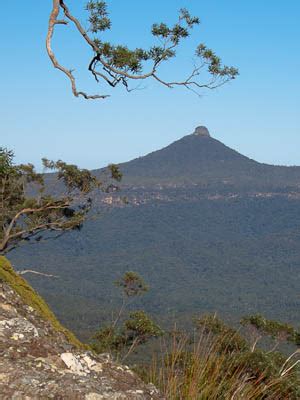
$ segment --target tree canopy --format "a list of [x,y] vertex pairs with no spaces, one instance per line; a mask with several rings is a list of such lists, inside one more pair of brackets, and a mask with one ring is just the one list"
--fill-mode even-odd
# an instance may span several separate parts
[[[110,182],[101,182],[89,171],[85,169],[80,169],[75,165],[68,164],[60,160],[55,162],[43,159],[44,172],[50,171],[55,173],[47,177],[42,173],[37,172],[32,164],[15,165],[13,152],[4,148],[0,148],[0,253],[4,253],[14,248],[22,241],[34,238],[38,241],[42,238],[41,234],[45,231],[53,231],[62,233],[74,229],[79,229],[92,205],[92,199],[90,193],[97,188],[108,190],[112,187]],[[116,165],[109,165],[110,176],[113,180],[120,181],[121,175]]]
[[[122,296],[122,304],[114,321],[108,325],[102,326],[93,337],[92,347],[97,352],[109,352],[119,356],[122,352],[122,359],[124,360],[140,345],[144,344],[149,340],[163,335],[163,330],[142,310],[133,311],[129,313],[129,318],[124,320],[123,316],[124,312],[130,301],[145,294],[149,288],[140,275],[133,271],[128,271],[114,284],[121,290]],[[123,319],[122,323],[119,322]]]
[[[127,91],[132,91],[131,82],[139,82],[151,78],[168,88],[184,87],[198,93],[203,89],[214,89],[233,79],[239,74],[236,68],[223,65],[221,59],[215,53],[203,43],[199,44],[195,50],[193,55],[196,60],[192,69],[185,77],[175,81],[170,81],[160,76],[159,69],[162,64],[176,57],[178,48],[182,41],[190,36],[192,29],[200,23],[199,18],[191,15],[185,7],[180,10],[177,22],[172,27],[163,22],[153,24],[151,32],[156,42],[149,49],[139,48],[131,49],[125,44],[114,44],[103,40],[101,34],[111,29],[112,25],[106,1],[89,0],[86,5],[88,16],[89,29],[85,30],[79,19],[74,16],[64,0],[54,0],[50,14],[46,45],[48,54],[54,66],[67,76],[70,80],[73,94],[77,97],[82,97],[86,99],[105,99],[109,95],[102,94],[90,95],[77,89],[76,80],[72,70],[68,69],[58,61],[52,48],[52,39],[56,25],[64,25],[73,24],[83,39],[90,48],[93,54],[87,65],[89,73],[94,77],[96,82],[103,82],[112,87],[123,85]],[[203,73],[205,73],[205,80],[201,79]]]

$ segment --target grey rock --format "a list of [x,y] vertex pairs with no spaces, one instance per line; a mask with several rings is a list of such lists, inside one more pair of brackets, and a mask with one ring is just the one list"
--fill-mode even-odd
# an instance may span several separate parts
[[70,344],[64,334],[57,332],[49,322],[43,319],[39,315],[32,307],[28,307],[16,293],[6,284],[0,281],[0,352],[1,356],[0,369],[0,400],[51,399],[61,400],[65,399],[76,400],[159,400],[163,398],[154,386],[144,384],[128,367],[120,365],[112,361],[108,355],[95,355],[89,351],[82,351]]
[[204,126],[199,126],[195,128],[194,135],[199,136],[210,137],[210,134],[208,129]]

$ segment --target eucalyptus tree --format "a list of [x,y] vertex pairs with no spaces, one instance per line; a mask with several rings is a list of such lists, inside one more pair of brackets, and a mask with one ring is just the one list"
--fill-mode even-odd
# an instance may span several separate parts
[[111,180],[120,182],[121,174],[116,165],[109,165],[109,178],[101,182],[88,170],[79,168],[75,165],[68,164],[60,160],[55,162],[43,158],[44,172],[49,171],[53,174],[38,173],[32,164],[26,164],[18,165],[14,164],[14,153],[4,148],[0,148],[0,254],[6,253],[16,247],[23,241],[33,240],[40,241],[46,231],[60,234],[71,230],[80,228],[92,206],[92,198],[91,193],[96,189],[111,190],[113,184]]
[[201,23],[199,18],[193,16],[184,8],[180,10],[177,21],[174,25],[170,26],[165,23],[157,23],[153,24],[151,32],[156,42],[149,49],[139,48],[131,49],[127,46],[122,44],[114,44],[103,39],[103,33],[111,29],[112,25],[106,1],[89,0],[86,5],[89,27],[87,31],[78,18],[74,16],[66,0],[52,0],[46,43],[47,52],[55,68],[59,69],[70,81],[73,94],[77,97],[82,97],[86,99],[104,99],[109,96],[105,94],[91,95],[83,91],[78,90],[75,76],[72,70],[66,67],[59,62],[52,47],[52,39],[57,25],[73,25],[87,46],[91,49],[92,55],[87,64],[87,70],[94,78],[96,82],[102,82],[112,87],[123,85],[127,91],[132,90],[131,83],[151,79],[168,88],[183,87],[199,93],[202,89],[213,89],[223,85],[236,77],[239,71],[235,68],[223,65],[220,58],[209,48],[201,42],[195,50],[194,55],[196,60],[191,71],[187,72],[185,76],[175,81],[168,79],[160,75],[160,68],[162,64],[175,58],[179,47],[182,41],[190,36],[192,29]]
[[132,271],[127,271],[121,278],[115,282],[115,286],[120,289],[122,296],[122,303],[116,317],[113,322],[103,326],[97,331],[93,337],[92,347],[97,352],[109,352],[125,361],[138,347],[146,343],[151,339],[160,337],[164,334],[163,330],[153,321],[151,317],[142,310],[138,310],[130,312],[126,319],[124,313],[129,304],[137,298],[144,295],[150,289],[144,281],[142,277],[137,273]]

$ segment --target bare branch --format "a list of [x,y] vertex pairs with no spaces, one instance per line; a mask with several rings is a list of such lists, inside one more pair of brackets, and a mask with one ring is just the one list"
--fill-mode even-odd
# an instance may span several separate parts
[[53,0],[53,7],[50,15],[47,35],[46,42],[46,47],[49,57],[53,64],[53,66],[63,72],[69,79],[71,83],[72,91],[75,97],[83,96],[86,99],[105,99],[108,95],[88,95],[84,92],[80,91],[77,91],[76,83],[75,78],[71,71],[61,65],[57,60],[51,46],[52,42],[52,38],[55,30],[55,25],[62,24],[66,25],[68,22],[57,19],[59,14],[61,5],[59,0]]
[[29,273],[38,275],[46,277],[57,278],[59,278],[59,276],[50,274],[43,273],[29,269],[28,270],[16,271],[16,273],[20,275],[24,275]]

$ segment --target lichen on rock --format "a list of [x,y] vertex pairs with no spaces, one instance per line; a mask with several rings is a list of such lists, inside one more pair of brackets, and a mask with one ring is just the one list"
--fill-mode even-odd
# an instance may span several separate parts
[[56,399],[89,400],[107,399],[150,400],[162,399],[155,387],[144,383],[126,367],[115,363],[106,355],[95,355],[76,340],[73,343],[67,330],[61,326],[42,298],[36,294],[29,284],[15,273],[7,260],[2,257],[0,261],[0,352],[1,356],[0,369],[0,398],[4,400]]

